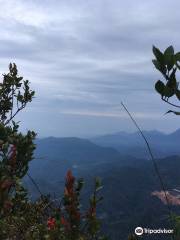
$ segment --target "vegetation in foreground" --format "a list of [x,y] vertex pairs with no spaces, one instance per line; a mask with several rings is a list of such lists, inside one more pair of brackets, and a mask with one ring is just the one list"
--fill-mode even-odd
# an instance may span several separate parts
[[[100,179],[96,179],[94,190],[89,202],[89,208],[82,212],[81,205],[80,193],[83,186],[83,179],[76,180],[71,171],[67,171],[63,197],[60,199],[53,199],[49,196],[45,196],[40,192],[41,196],[37,201],[33,202],[29,199],[27,190],[22,185],[22,179],[26,174],[31,178],[28,174],[28,169],[29,163],[33,158],[33,153],[35,149],[34,139],[36,135],[33,131],[29,131],[24,135],[19,132],[19,125],[14,120],[17,114],[26,107],[27,103],[31,102],[34,96],[35,92],[29,89],[29,81],[18,76],[17,68],[15,64],[10,64],[9,69],[9,73],[3,75],[3,80],[0,84],[0,238],[13,240],[40,239],[85,240],[102,240],[107,238],[101,235],[100,226],[100,222],[97,217],[97,205],[103,198],[98,194],[101,187]],[[174,49],[171,45],[163,53],[157,48],[153,46],[153,52],[156,58],[153,62],[155,66],[161,73],[166,82],[158,80],[155,86],[156,91],[161,95],[161,99],[173,107],[180,108],[180,106],[169,101],[170,98],[175,96],[180,101],[180,96],[179,83],[177,82],[176,75],[177,70],[180,70],[180,53],[174,53]],[[175,219],[176,234],[178,240],[180,221],[178,215]],[[166,113],[172,113],[180,115],[178,111],[170,110]],[[129,240],[138,239],[134,236],[130,236]]]
[[0,84],[0,239],[19,240],[36,240],[40,239],[63,240],[74,240],[78,239],[85,240],[103,240],[107,239],[100,234],[100,223],[97,217],[96,211],[97,205],[102,199],[98,192],[101,188],[101,183],[98,177],[95,181],[94,191],[89,202],[89,207],[86,211],[82,212],[81,205],[80,193],[83,186],[83,179],[76,180],[71,171],[67,172],[66,180],[63,197],[60,199],[53,199],[49,196],[44,196],[38,188],[41,196],[37,201],[33,202],[29,199],[27,190],[22,186],[22,178],[27,174],[38,189],[36,184],[28,173],[29,162],[33,159],[33,153],[35,149],[34,141],[36,134],[32,131],[28,131],[26,136],[19,132],[19,125],[14,120],[15,116],[26,107],[27,103],[31,102],[34,96],[35,92],[30,89],[28,80],[24,80],[23,77],[18,76],[17,68],[15,64],[10,64],[9,69],[9,73],[3,75],[3,80]]

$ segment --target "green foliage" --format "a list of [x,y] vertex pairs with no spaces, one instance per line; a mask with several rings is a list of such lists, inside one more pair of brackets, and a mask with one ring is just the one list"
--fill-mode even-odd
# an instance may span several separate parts
[[9,64],[9,74],[3,75],[3,80],[0,84],[0,239],[5,240],[43,240],[47,239],[52,240],[104,240],[107,239],[100,234],[100,223],[96,214],[96,210],[97,204],[103,199],[97,195],[101,187],[100,179],[96,179],[94,192],[90,200],[90,205],[88,210],[82,213],[81,211],[80,194],[82,188],[84,184],[83,179],[76,180],[70,171],[67,172],[64,195],[61,199],[51,199],[51,197],[42,195],[37,201],[33,202],[29,199],[28,193],[21,183],[22,178],[27,174],[29,163],[33,158],[33,154],[35,147],[34,140],[36,135],[33,131],[29,131],[24,135],[19,132],[19,125],[13,121],[14,117],[24,108],[28,102],[31,102],[35,92],[30,89],[28,80],[23,80],[23,77],[19,77],[16,64]]
[[137,236],[133,235],[130,235],[128,238],[128,240],[138,240]]
[[165,89],[165,85],[162,81],[158,80],[155,85],[155,88],[158,93],[161,94],[162,97]]
[[[155,57],[152,61],[155,67],[162,75],[165,81],[165,82],[158,80],[155,85],[155,88],[157,92],[161,95],[162,100],[171,105],[175,107],[176,107],[180,108],[180,106],[174,104],[168,101],[171,97],[175,97],[178,100],[180,100],[180,96],[179,83],[177,80],[176,74],[177,70],[180,70],[180,64],[179,66],[180,60],[180,52],[176,53],[175,54],[173,46],[169,46],[164,52],[162,52],[157,48],[153,45],[153,53]],[[176,111],[171,110],[166,113],[171,113],[171,112],[177,115],[179,115],[177,111]]]
[[[156,58],[153,62],[155,66],[161,73],[165,79],[166,80],[166,84],[159,80],[156,82],[155,87],[156,91],[161,95],[162,100],[177,108],[180,108],[180,106],[178,105],[173,104],[168,101],[169,98],[175,96],[179,101],[180,99],[180,90],[178,89],[179,85],[179,81],[178,83],[177,80],[176,74],[177,70],[180,70],[180,64],[179,66],[180,60],[180,52],[175,53],[174,50],[173,46],[169,46],[164,52],[164,53],[160,52],[160,50],[153,46],[153,52]],[[174,235],[173,239],[178,240],[179,240],[180,236],[180,216],[173,215],[171,220],[174,224]],[[172,110],[170,110],[165,113],[173,113],[176,115],[180,115],[180,112]]]
[[18,239],[37,240],[41,239],[60,240],[62,239],[67,240],[73,240],[80,239],[85,240],[94,239],[105,240],[106,238],[101,236],[99,226],[100,226],[95,213],[96,207],[93,212],[91,211],[92,207],[91,203],[88,210],[82,213],[80,207],[80,191],[77,187],[80,180],[76,181],[69,170],[66,179],[66,183],[63,200],[58,199],[55,201],[48,196],[43,196],[35,202],[31,202],[28,198],[28,194],[22,185],[20,181],[17,182],[16,187],[16,193],[12,199],[12,208],[6,213],[6,217],[0,220],[0,239]]
[[16,194],[15,188],[18,179],[20,179],[27,173],[29,161],[33,160],[33,152],[35,148],[33,141],[36,134],[32,131],[28,131],[26,135],[18,132],[19,125],[12,120],[16,115],[19,112],[25,107],[27,103],[31,101],[35,91],[31,91],[29,87],[29,83],[27,80],[23,80],[23,77],[19,77],[18,74],[17,68],[15,64],[9,64],[9,73],[3,75],[2,83],[0,83],[0,216],[4,215],[6,211],[6,205],[10,206],[12,203],[11,201],[14,194]]
[[10,62],[9,69],[9,73],[3,75],[3,80],[1,84],[0,82],[0,121],[5,125],[6,125],[14,118],[16,114],[24,108],[28,102],[31,102],[35,92],[31,90],[30,89],[28,80],[23,80],[23,77],[19,76],[18,75],[18,71],[15,63],[11,64]]
[[175,239],[178,240],[180,237],[180,216],[176,216],[175,219]]

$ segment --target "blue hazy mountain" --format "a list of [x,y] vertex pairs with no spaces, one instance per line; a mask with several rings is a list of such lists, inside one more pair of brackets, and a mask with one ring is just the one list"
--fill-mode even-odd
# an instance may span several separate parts
[[[146,147],[144,141],[140,135],[139,132],[131,133],[121,132],[105,135],[92,138],[91,137],[91,141],[101,146],[107,147],[106,146],[112,147],[117,150],[123,154],[129,153],[133,156],[143,158],[147,158],[148,156]],[[178,130],[170,134],[166,134],[155,130],[153,131],[143,131],[143,132],[147,139],[151,147],[153,152],[156,157],[164,157],[173,155],[178,154],[176,155],[180,154],[180,129],[178,129]]]
[[110,147],[103,147],[91,142],[90,140],[77,138],[73,137],[69,138],[62,138],[48,137],[50,138],[38,139],[36,141],[36,145],[35,158],[30,164],[30,171],[34,177],[38,178],[43,179],[44,175],[48,172],[48,181],[54,181],[54,177],[57,178],[57,176],[64,176],[67,170],[68,169],[72,169],[76,172],[82,171],[86,169],[91,169],[92,167],[101,168],[105,166],[109,167],[113,165],[128,165],[134,163],[134,165],[138,164],[137,159],[130,156],[124,156],[119,152],[115,149]]
[[[82,193],[83,206],[88,203],[88,197],[92,191],[93,178],[98,175],[102,180],[103,185],[102,194],[104,198],[98,214],[103,219],[104,229],[110,235],[112,240],[120,239],[127,240],[128,233],[133,232],[135,227],[142,226],[152,228],[163,227],[171,228],[167,220],[167,207],[156,197],[151,195],[152,191],[161,190],[161,186],[154,170],[152,162],[147,160],[147,154],[145,146],[138,133],[129,134],[124,132],[97,137],[90,140],[77,138],[56,138],[52,137],[36,140],[37,148],[35,152],[35,159],[31,162],[29,172],[40,188],[43,193],[49,193],[62,196],[63,192],[65,175],[68,169],[72,169],[74,176],[85,178],[85,189]],[[156,131],[144,132],[150,144],[165,156],[169,156],[162,159],[156,160],[165,185],[166,189],[170,190],[175,188],[180,190],[180,175],[178,169],[180,169],[180,157],[176,156],[171,156],[171,146],[175,146],[172,151],[178,151],[180,135],[180,130],[170,134],[165,134]],[[33,197],[38,197],[38,193],[30,180],[26,177],[25,182]],[[141,144],[144,151],[145,157],[137,158]],[[180,211],[179,207],[172,206],[172,210],[176,212]],[[154,236],[147,239],[164,239]]]
[[[37,147],[35,153],[35,160],[32,161],[30,165],[30,171],[35,178],[44,179],[44,175],[48,175],[48,182],[53,182],[57,180],[57,176],[59,176],[58,181],[63,181],[63,176],[65,176],[67,169],[73,169],[75,174],[84,173],[82,172],[94,168],[102,170],[106,169],[110,169],[117,166],[132,166],[134,167],[142,164],[149,156],[144,142],[138,132],[129,134],[124,132],[120,132],[115,134],[100,136],[90,140],[73,137],[59,138],[52,137],[41,139],[37,139],[36,142]],[[173,155],[180,155],[180,146],[179,142],[180,136],[180,129],[175,132],[170,134],[166,134],[156,131],[148,131],[144,132],[149,142],[156,157],[165,157]]]

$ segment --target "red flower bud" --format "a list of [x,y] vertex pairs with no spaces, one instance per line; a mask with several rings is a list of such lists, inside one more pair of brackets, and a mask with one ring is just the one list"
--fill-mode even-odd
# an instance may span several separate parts
[[61,224],[67,229],[71,228],[70,227],[70,224],[68,222],[64,217],[63,215],[61,218]]
[[47,225],[49,230],[54,229],[56,224],[56,222],[55,218],[50,217],[47,221]]

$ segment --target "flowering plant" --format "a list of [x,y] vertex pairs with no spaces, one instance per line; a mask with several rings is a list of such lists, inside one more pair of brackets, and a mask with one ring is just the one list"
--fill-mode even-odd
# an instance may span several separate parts
[[22,178],[28,174],[28,169],[29,163],[33,158],[33,154],[35,147],[34,141],[36,134],[32,131],[28,131],[26,136],[19,132],[19,125],[13,121],[14,117],[32,101],[34,94],[30,89],[28,80],[23,80],[23,77],[19,77],[16,65],[10,64],[8,74],[3,75],[3,80],[0,84],[0,239],[5,240],[42,240],[46,239],[55,240],[88,240],[107,239],[102,236],[100,230],[100,223],[97,217],[96,211],[97,203],[102,199],[98,197],[98,193],[101,183],[96,178],[94,192],[90,200],[90,206],[88,210],[84,212],[81,211],[80,197],[80,193],[83,186],[83,179],[76,180],[71,171],[67,172],[63,197],[59,202],[58,206],[50,196],[45,196],[41,194],[40,198],[33,202],[29,199],[27,190],[23,187]]

